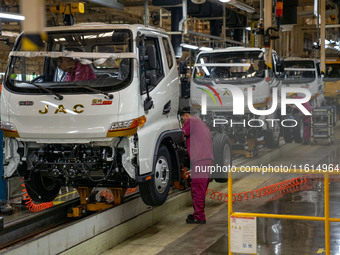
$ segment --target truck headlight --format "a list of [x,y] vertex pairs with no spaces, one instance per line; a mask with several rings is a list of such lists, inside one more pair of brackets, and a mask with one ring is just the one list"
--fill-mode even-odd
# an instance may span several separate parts
[[146,117],[144,116],[139,117],[139,118],[126,121],[117,122],[111,123],[111,124],[107,133],[107,137],[127,136],[133,135],[137,133],[137,128],[141,126],[143,126],[146,121]]
[[20,137],[18,133],[14,124],[10,122],[2,121],[0,121],[0,127],[3,132],[4,136],[9,137]]

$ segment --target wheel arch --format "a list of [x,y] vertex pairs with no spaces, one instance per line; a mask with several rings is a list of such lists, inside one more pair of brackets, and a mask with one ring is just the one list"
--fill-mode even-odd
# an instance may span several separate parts
[[170,155],[172,169],[172,180],[176,180],[179,179],[180,175],[180,165],[178,152],[174,148],[173,144],[177,144],[182,141],[183,137],[183,133],[182,130],[178,129],[178,130],[167,131],[162,133],[160,137],[158,138],[155,149],[155,153],[153,159],[153,172],[154,170],[157,158],[157,152],[161,145],[165,145]]
[[154,173],[157,157],[158,151],[161,146],[162,145],[166,146],[170,155],[171,160],[172,172],[172,179],[179,178],[180,174],[180,165],[178,153],[174,147],[173,144],[177,144],[182,141],[183,137],[183,135],[182,130],[179,129],[173,130],[163,132],[158,138],[155,147],[152,163],[152,172],[145,175],[140,175],[136,176],[137,183],[138,182],[143,182],[149,180],[149,177],[153,175]]

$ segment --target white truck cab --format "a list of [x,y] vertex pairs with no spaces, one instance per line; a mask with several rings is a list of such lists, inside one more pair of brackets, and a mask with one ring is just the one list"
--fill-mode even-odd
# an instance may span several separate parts
[[[284,78],[281,83],[280,87],[301,88],[306,89],[310,91],[311,95],[310,105],[313,107],[318,107],[322,105],[324,100],[323,92],[324,82],[323,77],[320,70],[320,62],[318,59],[306,58],[297,58],[293,57],[291,58],[286,58],[284,62]],[[283,137],[286,143],[290,143],[294,141],[297,143],[302,143],[304,139],[304,121],[303,114],[298,110],[294,108],[288,107],[287,114],[290,119],[294,119],[297,124],[293,127],[285,127],[283,130]],[[298,94],[298,96],[305,97],[305,94]]]
[[[1,128],[5,137],[4,177],[20,176],[24,177],[27,190],[33,200],[43,202],[54,200],[62,185],[98,187],[133,187],[139,184],[142,198],[149,205],[160,205],[166,200],[172,179],[179,178],[178,154],[174,147],[183,139],[177,116],[179,97],[179,83],[175,56],[168,36],[163,30],[136,25],[91,24],[46,28],[47,37],[40,51],[26,51],[22,49],[22,34],[17,40],[10,54],[1,94]],[[73,74],[67,73],[57,67],[57,58],[71,58],[76,64]],[[84,70],[90,71],[89,66],[96,77],[86,80],[81,79],[78,73]]]
[[310,102],[312,106],[321,106],[323,99],[323,89],[324,83],[320,68],[320,62],[318,59],[306,58],[287,58],[284,62],[285,70],[285,74],[284,79],[282,82],[282,86],[287,87],[296,87],[305,88],[309,90],[312,95],[311,102]]
[[[279,83],[276,78],[275,74],[276,70],[276,63],[278,60],[277,54],[273,51],[274,70],[266,69],[264,62],[264,49],[256,48],[234,47],[229,48],[203,52],[198,55],[193,73],[192,82],[191,99],[194,105],[200,106],[201,96],[205,91],[201,89],[206,87],[207,84],[213,85],[220,96],[221,101],[218,105],[210,96],[207,100],[207,106],[208,110],[227,112],[233,111],[233,99],[232,95],[223,85],[234,85],[243,91],[246,97],[248,87],[252,86],[253,94],[253,101],[254,107],[262,107],[267,105],[271,96],[271,87],[277,87]],[[244,111],[249,112],[247,106]]]
[[[279,145],[280,131],[280,127],[277,122],[269,125],[265,118],[276,119],[276,112],[268,116],[261,116],[253,114],[249,109],[248,98],[248,89],[250,89],[252,97],[252,102],[251,106],[256,109],[265,109],[271,105],[272,89],[279,86],[278,73],[281,72],[281,61],[274,50],[272,54],[273,69],[267,67],[264,62],[265,50],[258,48],[234,47],[228,48],[202,52],[198,55],[195,64],[191,81],[190,93],[191,101],[193,107],[207,112],[205,118],[210,118],[215,119],[214,124],[218,118],[227,125],[220,125],[221,129],[217,132],[225,133],[228,135],[232,145],[239,145],[248,144],[248,150],[255,150],[255,144],[257,139],[266,139],[266,144],[270,147],[276,147]],[[263,123],[262,127],[256,128],[250,127],[248,123]],[[243,105],[237,104],[243,100]],[[206,107],[204,106],[203,101],[206,101]],[[233,122],[239,124],[231,125]],[[239,151],[240,146],[235,150]],[[214,130],[216,125],[212,125]]]

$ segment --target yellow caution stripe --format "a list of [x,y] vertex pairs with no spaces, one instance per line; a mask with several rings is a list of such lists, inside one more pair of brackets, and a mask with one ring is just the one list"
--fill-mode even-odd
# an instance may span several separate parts
[[23,49],[27,51],[36,51],[45,46],[43,41],[47,39],[47,34],[43,33],[45,34],[25,34],[22,40],[23,40],[22,45]]

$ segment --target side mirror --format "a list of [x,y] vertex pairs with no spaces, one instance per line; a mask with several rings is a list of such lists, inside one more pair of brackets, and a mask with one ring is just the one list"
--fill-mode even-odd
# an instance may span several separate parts
[[279,62],[278,61],[276,68],[278,73],[279,72],[284,72],[284,60],[282,59],[280,59]]
[[181,97],[185,99],[190,98],[190,83],[187,77],[182,77],[180,78],[181,88]]
[[156,49],[154,45],[147,45],[146,48],[146,57],[145,59],[148,64],[148,68],[149,70],[153,70],[157,69],[157,62]]
[[184,75],[187,74],[187,68],[188,70],[187,63],[186,61],[180,61],[179,66],[179,73]]
[[157,85],[157,75],[155,70],[150,70],[152,71],[147,71],[146,76],[146,82],[147,86],[149,86],[153,87]]

